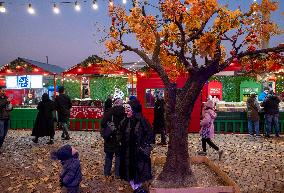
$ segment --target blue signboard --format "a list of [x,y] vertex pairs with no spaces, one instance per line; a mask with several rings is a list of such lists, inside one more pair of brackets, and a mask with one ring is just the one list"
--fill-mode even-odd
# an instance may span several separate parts
[[30,88],[30,76],[26,75],[24,76],[18,76],[18,88]]

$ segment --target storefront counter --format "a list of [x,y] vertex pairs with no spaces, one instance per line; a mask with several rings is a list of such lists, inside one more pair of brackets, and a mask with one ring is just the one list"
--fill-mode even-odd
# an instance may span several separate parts
[[32,129],[34,125],[38,110],[35,108],[13,108],[13,109],[10,114],[10,128],[13,129]]
[[82,130],[93,131],[97,131],[100,129],[100,125],[101,119],[103,115],[103,108],[94,107],[90,106],[74,106],[71,108],[70,121],[70,129],[73,130]]
[[[89,130],[93,131],[101,129],[100,128],[100,122],[103,114],[103,110],[104,109],[100,108],[85,106],[74,106],[71,108],[70,119],[70,129],[73,130]],[[35,121],[38,111],[36,108],[14,108],[12,112],[11,110],[10,117],[10,128],[13,129],[32,129],[34,125]]]
[[[214,122],[215,130],[216,133],[248,133],[247,112],[217,112],[217,117]],[[284,112],[280,112],[279,118],[280,130],[281,133],[284,133]],[[260,133],[264,133],[264,114],[262,111],[260,114]],[[274,132],[274,127],[272,130],[273,134]]]

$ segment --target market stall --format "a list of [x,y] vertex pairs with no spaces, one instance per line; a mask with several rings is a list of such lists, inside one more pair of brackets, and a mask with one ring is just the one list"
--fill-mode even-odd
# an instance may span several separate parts
[[[152,124],[154,117],[154,109],[155,95],[158,93],[164,94],[164,86],[161,79],[159,77],[156,73],[150,71],[150,72],[146,74],[142,72],[138,73],[137,78],[137,96],[142,105],[142,111],[144,115],[148,120],[151,124]],[[200,128],[200,124],[201,102],[201,94],[196,101],[194,107],[191,117],[190,125],[189,126],[188,131],[191,132],[199,132]],[[179,88],[183,86],[186,80],[186,75],[184,75],[179,77],[176,81]]]
[[[11,100],[11,102],[15,109],[11,113],[11,129],[22,128],[32,128],[36,117],[37,111],[36,107],[38,103],[41,99],[42,93],[48,93],[48,85],[54,85],[57,76],[64,70],[57,66],[23,58],[18,58],[8,64],[4,65],[0,68],[0,75],[1,79],[4,79],[4,85],[6,88],[6,94]],[[56,90],[53,92],[49,93],[50,98],[54,97]]]
[[[263,91],[264,88],[269,88],[279,94],[279,93],[283,92],[281,84],[282,78],[281,74],[275,76],[276,72],[267,76],[263,80],[262,78],[258,79],[257,76],[246,76],[242,75],[236,76],[215,76],[211,79],[221,82],[223,87],[222,96],[223,94],[223,99],[217,103],[216,108],[218,116],[215,122],[215,126],[216,132],[243,133],[248,133],[247,124],[247,111],[246,100],[249,95],[253,92],[257,94]],[[280,104],[280,115],[279,120],[280,126],[280,130],[283,134],[284,130],[284,103],[283,98],[281,98],[282,102]],[[260,129],[262,133],[264,130],[264,114],[262,110],[259,117],[261,117],[260,124]],[[276,81],[279,84],[275,84]]]
[[99,130],[100,126],[100,120],[103,114],[103,104],[109,94],[111,94],[115,97],[125,98],[129,95],[127,87],[128,82],[131,72],[126,69],[122,67],[117,67],[110,69],[106,68],[102,63],[102,59],[97,56],[91,56],[82,62],[70,68],[63,72],[63,79],[62,83],[64,86],[66,91],[71,98],[73,103],[73,107],[71,108],[70,127],[73,130]]

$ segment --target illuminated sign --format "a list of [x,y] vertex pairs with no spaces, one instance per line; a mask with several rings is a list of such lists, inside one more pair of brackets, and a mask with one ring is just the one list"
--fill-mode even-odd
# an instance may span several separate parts
[[43,86],[42,87],[43,80],[43,76],[41,75],[23,75],[19,76],[6,76],[6,88],[9,89],[17,89],[34,88],[42,88]]

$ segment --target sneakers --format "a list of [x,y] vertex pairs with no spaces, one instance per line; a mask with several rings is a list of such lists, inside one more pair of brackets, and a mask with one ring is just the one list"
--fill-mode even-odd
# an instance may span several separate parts
[[196,153],[199,155],[204,156],[208,155],[207,154],[207,152],[201,151],[200,151]]
[[223,150],[219,150],[218,152],[219,158],[219,162],[221,159],[223,154]]
[[35,138],[31,140],[35,143],[38,143],[38,138]]
[[146,193],[148,192],[143,189],[144,188],[139,187],[138,189],[134,190],[134,192],[132,193]]

